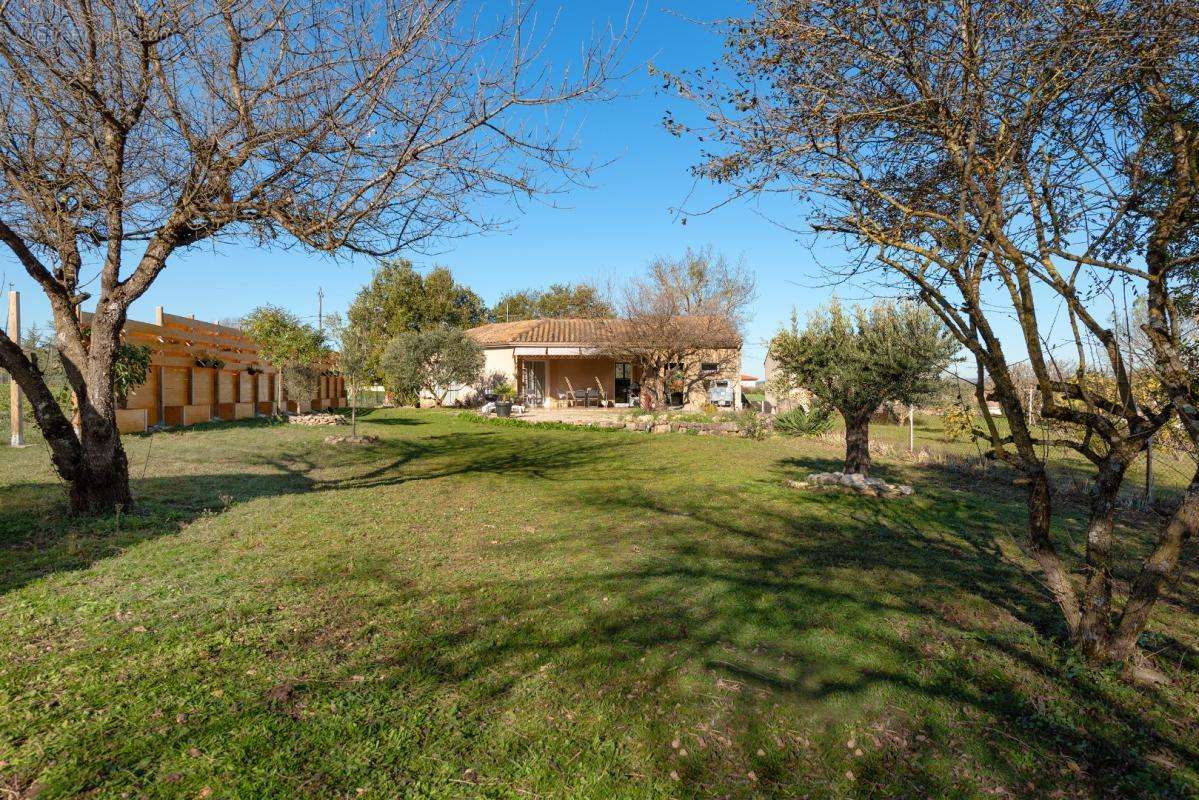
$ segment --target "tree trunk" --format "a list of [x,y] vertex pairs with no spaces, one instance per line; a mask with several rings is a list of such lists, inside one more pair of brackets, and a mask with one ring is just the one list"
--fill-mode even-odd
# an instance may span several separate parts
[[[80,421],[80,464],[70,490],[72,512],[76,513],[101,514],[130,509],[132,504],[128,473],[128,461],[121,442],[116,422],[116,405],[113,387],[113,366],[116,350],[116,338],[106,330],[102,331],[98,322],[93,327],[93,339],[87,367],[86,392],[78,395]],[[114,323],[112,327],[119,331],[119,324]]]
[[1086,657],[1099,661],[1110,661],[1113,633],[1111,556],[1117,496],[1127,468],[1127,463],[1121,458],[1108,458],[1099,467],[1090,503],[1090,516],[1087,534],[1085,584],[1082,597],[1081,617],[1076,635],[1080,647]]
[[847,474],[860,474],[864,476],[868,476],[871,463],[869,448],[869,426],[870,414],[861,412],[847,414],[843,413],[846,429],[846,456],[843,471]]
[[1140,572],[1131,584],[1129,595],[1119,619],[1111,647],[1111,660],[1124,661],[1135,652],[1137,642],[1163,586],[1178,569],[1183,549],[1199,528],[1199,470],[1190,483],[1179,506],[1163,528],[1153,552],[1145,561]]
[[85,422],[83,427],[81,464],[76,477],[70,484],[71,512],[79,514],[103,514],[121,510],[129,510],[132,506],[132,497],[129,486],[128,463],[114,421],[94,420],[90,423]]
[[1025,478],[1028,485],[1028,530],[1030,549],[1044,576],[1046,585],[1062,613],[1071,637],[1076,636],[1081,621],[1081,611],[1076,591],[1050,536],[1052,517],[1051,493],[1047,476],[1042,467]]

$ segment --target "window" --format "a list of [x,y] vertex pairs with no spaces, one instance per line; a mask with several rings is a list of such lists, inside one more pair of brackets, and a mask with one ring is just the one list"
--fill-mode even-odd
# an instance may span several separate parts
[[615,378],[618,380],[630,380],[632,375],[631,364],[623,362],[615,364]]
[[714,373],[719,371],[719,365],[715,362],[703,362],[701,365],[701,373]]

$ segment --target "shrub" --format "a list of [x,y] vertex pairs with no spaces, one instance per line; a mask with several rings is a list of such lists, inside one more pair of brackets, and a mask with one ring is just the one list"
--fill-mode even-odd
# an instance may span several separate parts
[[431,329],[419,332],[405,332],[391,339],[384,349],[380,361],[382,372],[387,384],[403,392],[417,394],[425,393],[433,398],[437,406],[441,406],[454,386],[474,385],[480,380],[484,365],[484,355],[481,346],[462,331],[454,329]]
[[814,403],[808,411],[799,406],[790,411],[780,414],[775,418],[774,425],[775,430],[785,435],[796,437],[817,436],[829,430],[833,425],[832,413],[828,407]]
[[116,396],[123,407],[126,403],[128,393],[135,390],[147,380],[151,359],[151,349],[147,346],[122,343],[118,346],[114,366],[114,388]]
[[765,438],[769,435],[769,430],[761,415],[756,411],[751,409],[741,412],[738,416],[737,422],[739,431],[748,438],[760,440]]
[[972,410],[960,399],[950,406],[943,415],[943,437],[946,442],[956,441],[964,434],[968,433],[972,430],[974,420]]

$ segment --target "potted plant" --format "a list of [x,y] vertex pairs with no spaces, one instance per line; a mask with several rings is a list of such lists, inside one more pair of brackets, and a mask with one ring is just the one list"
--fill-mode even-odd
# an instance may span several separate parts
[[195,359],[194,362],[197,367],[218,369],[223,369],[226,362],[212,355],[206,351],[202,351]]
[[510,417],[512,406],[512,400],[515,395],[515,389],[509,382],[503,382],[495,387],[495,391],[497,398],[495,405],[495,409],[497,417]]

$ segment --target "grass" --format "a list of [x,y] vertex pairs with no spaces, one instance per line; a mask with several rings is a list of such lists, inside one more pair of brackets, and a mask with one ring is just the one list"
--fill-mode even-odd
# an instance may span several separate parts
[[[1192,566],[1155,614],[1144,644],[1173,682],[1156,690],[1135,689],[1111,673],[1086,670],[1061,644],[1057,617],[1018,543],[1021,496],[999,476],[989,482],[884,460],[880,475],[917,484],[916,498],[892,501],[787,490],[783,478],[837,465],[839,451],[828,443],[478,425],[438,411],[373,411],[361,428],[383,438],[378,446],[343,450],[322,445],[326,430],[244,422],[126,439],[140,507],[134,515],[87,521],[70,520],[41,446],[0,454],[0,796],[284,798],[1061,797],[1195,797],[1199,792],[1199,577]],[[1067,507],[1056,536],[1076,554],[1082,512]],[[1119,535],[1143,552],[1149,527],[1134,517]]]

